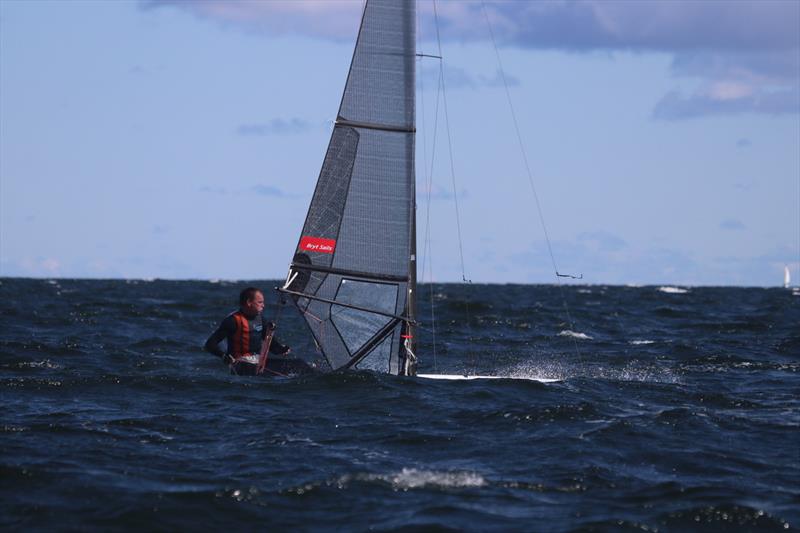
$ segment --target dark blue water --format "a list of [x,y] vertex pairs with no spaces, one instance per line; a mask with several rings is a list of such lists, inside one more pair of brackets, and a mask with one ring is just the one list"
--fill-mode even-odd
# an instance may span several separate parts
[[[0,390],[2,394],[0,527],[17,529],[100,530],[257,529],[615,531],[783,531],[800,526],[800,297],[782,289],[694,288],[679,294],[654,287],[565,287],[563,292],[575,324],[567,324],[559,289],[551,286],[434,285],[433,303],[437,317],[435,358],[428,287],[422,286],[421,371],[561,378],[550,384],[515,379],[445,382],[362,373],[274,379],[230,376],[218,360],[199,349],[208,334],[232,307],[241,284],[192,281],[98,281],[1,279],[0,284]],[[279,320],[280,337],[299,353],[313,354],[304,325],[288,307]]]

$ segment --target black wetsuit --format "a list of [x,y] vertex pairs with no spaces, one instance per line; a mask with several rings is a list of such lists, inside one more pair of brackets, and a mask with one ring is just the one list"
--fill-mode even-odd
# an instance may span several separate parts
[[[261,314],[251,319],[247,318],[241,311],[236,311],[226,317],[208,339],[205,344],[205,350],[222,358],[227,354],[236,357],[248,354],[259,354],[261,350],[263,341],[266,337],[269,323]],[[270,346],[269,352],[276,355],[285,354],[290,348],[281,343],[273,336]],[[227,351],[219,349],[219,344],[223,339],[227,339]]]

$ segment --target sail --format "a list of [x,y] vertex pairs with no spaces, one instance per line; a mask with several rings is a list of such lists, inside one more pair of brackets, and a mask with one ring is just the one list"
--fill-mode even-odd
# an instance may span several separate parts
[[790,270],[788,265],[785,265],[784,270],[784,288],[788,288],[790,285],[791,281]]
[[291,295],[332,370],[344,368],[364,368],[396,374],[407,373],[406,358],[414,312],[410,291],[415,289],[414,168],[415,116],[415,2],[411,0],[368,0],[365,5],[357,42],[334,129],[283,291]]

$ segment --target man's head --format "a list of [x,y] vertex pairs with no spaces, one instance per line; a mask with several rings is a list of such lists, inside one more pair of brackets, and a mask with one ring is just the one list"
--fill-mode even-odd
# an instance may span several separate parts
[[253,287],[249,287],[241,291],[239,300],[240,302],[240,309],[247,317],[253,317],[261,313],[264,308],[264,298],[263,293],[258,289]]

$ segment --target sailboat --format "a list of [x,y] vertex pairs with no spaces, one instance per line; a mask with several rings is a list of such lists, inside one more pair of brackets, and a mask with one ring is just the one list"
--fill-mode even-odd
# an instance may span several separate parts
[[[415,132],[416,8],[414,0],[366,0],[360,27],[345,87],[323,164],[285,281],[279,292],[290,297],[307,325],[322,356],[324,371],[363,369],[403,376],[417,376],[416,252],[415,199]],[[441,379],[475,379],[483,376],[425,375],[418,376]]]
[[784,276],[783,283],[784,288],[789,288],[790,286],[791,281],[790,270],[788,265],[784,265]]

